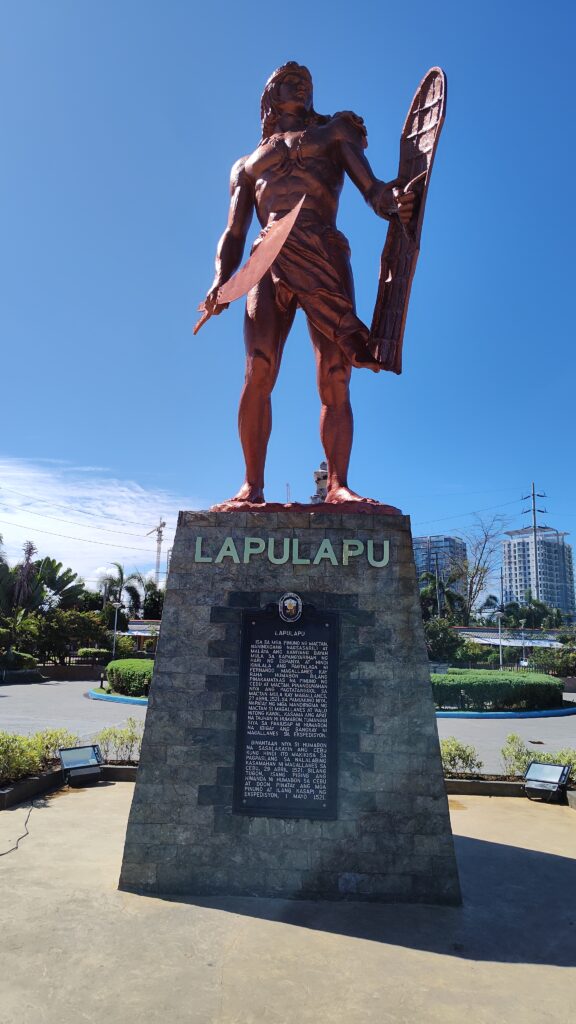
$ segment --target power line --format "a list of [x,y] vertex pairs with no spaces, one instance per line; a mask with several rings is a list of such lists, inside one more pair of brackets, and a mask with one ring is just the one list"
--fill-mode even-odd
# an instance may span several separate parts
[[143,535],[114,529],[100,527],[91,523],[89,524],[83,524],[58,517],[50,516],[49,514],[37,512],[24,506],[9,506],[2,504],[1,507],[6,511],[13,514],[18,511],[22,511],[26,514],[31,514],[43,518],[47,518],[57,522],[61,522],[76,526],[83,529],[89,529],[112,533],[118,535],[123,535],[137,537],[141,539]]
[[8,525],[12,527],[26,531],[37,532],[65,539],[70,539],[77,542],[109,547],[115,547],[124,550],[136,550],[151,554],[150,549],[141,548],[125,545],[113,544],[115,543],[80,538],[44,530],[38,528],[26,526],[0,519],[0,523],[4,525]]
[[34,501],[39,501],[53,507],[58,508],[97,518],[103,518],[133,526],[141,526],[145,529],[149,524],[138,523],[131,521],[125,520],[107,513],[95,513],[81,509],[68,505],[62,505],[48,499],[43,498],[37,495],[31,495],[12,488],[0,484],[0,490],[5,490],[30,499]]
[[428,523],[441,522],[448,520],[479,514],[483,512],[490,511],[519,503],[524,499],[516,499],[512,501],[467,512],[464,512],[449,516],[446,516],[436,519],[415,522],[414,525],[424,525]]

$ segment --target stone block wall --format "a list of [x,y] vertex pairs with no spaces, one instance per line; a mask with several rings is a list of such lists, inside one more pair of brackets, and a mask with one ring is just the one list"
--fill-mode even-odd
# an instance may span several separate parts
[[[284,507],[277,511],[181,512],[173,551],[137,783],[128,826],[120,887],[152,893],[199,895],[243,895],[459,903],[460,897],[416,582],[408,517],[372,513],[324,512],[317,506]],[[340,612],[338,776],[338,818],[332,821],[251,817],[231,813],[242,611],[276,602],[287,591],[296,591],[305,603]],[[312,558],[324,538],[329,538],[336,553],[341,552],[343,539],[373,540],[379,557],[384,539],[391,545],[387,566],[371,567],[365,557],[351,557],[347,566],[325,559],[313,566]],[[273,565],[263,553],[242,561],[246,537],[275,538],[279,552],[284,538],[298,539],[298,556],[312,563]],[[196,562],[198,537],[201,557],[215,557],[226,537],[233,537],[240,561]]]

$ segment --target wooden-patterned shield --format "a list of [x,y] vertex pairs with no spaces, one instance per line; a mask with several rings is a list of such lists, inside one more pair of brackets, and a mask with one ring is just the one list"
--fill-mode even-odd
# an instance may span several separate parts
[[419,196],[414,215],[408,226],[403,226],[396,215],[391,219],[381,259],[378,293],[373,316],[369,345],[374,356],[383,364],[384,368],[400,374],[402,369],[402,345],[410,292],[420,248],[420,240],[427,193],[435,152],[445,115],[447,86],[444,71],[434,66],[423,78],[415,94],[401,134],[398,178],[405,184],[404,191],[412,190]]

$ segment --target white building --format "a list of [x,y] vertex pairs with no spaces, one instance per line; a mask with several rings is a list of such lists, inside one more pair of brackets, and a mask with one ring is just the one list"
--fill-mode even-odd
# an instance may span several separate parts
[[[507,532],[508,539],[503,541],[503,573],[504,601],[524,602],[528,591],[550,606],[561,610],[565,615],[573,617],[575,613],[575,597],[572,547],[563,539],[568,535],[549,527],[539,526],[536,531],[537,543],[535,552],[533,528],[529,527]],[[538,565],[538,587],[536,577],[536,561]]]

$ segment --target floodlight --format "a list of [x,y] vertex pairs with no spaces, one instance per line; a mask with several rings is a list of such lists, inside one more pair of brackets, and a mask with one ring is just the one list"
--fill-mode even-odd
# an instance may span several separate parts
[[524,786],[525,792],[529,799],[547,801],[557,801],[565,797],[571,769],[567,766],[557,764],[541,763],[534,760],[529,766],[524,777]]
[[59,749],[59,755],[64,773],[65,781],[70,785],[82,785],[88,783],[98,782],[102,775],[103,758],[99,747],[96,743],[81,746]]

